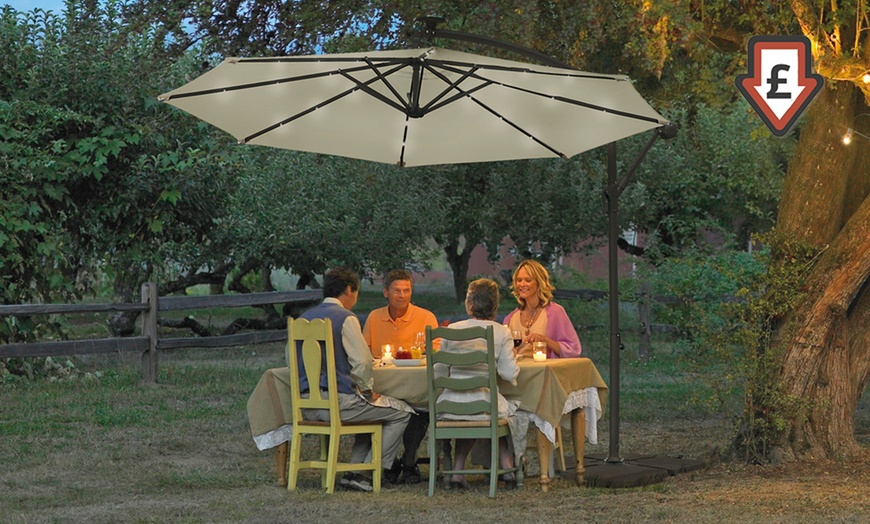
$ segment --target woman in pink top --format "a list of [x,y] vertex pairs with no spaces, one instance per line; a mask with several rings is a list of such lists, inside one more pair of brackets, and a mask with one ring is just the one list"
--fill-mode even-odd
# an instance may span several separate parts
[[513,274],[511,292],[520,305],[506,316],[504,322],[513,331],[519,330],[522,335],[522,343],[518,349],[518,354],[531,356],[533,342],[545,342],[547,347],[547,358],[562,358],[577,357],[581,354],[582,348],[578,335],[564,308],[552,301],[554,288],[551,284],[548,272],[538,261],[527,259],[520,263]]

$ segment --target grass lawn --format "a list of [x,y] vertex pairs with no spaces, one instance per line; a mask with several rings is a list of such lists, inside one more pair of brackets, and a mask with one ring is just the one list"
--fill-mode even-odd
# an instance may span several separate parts
[[[372,522],[500,522],[511,518],[531,522],[803,522],[870,522],[870,452],[856,460],[759,467],[719,461],[731,435],[734,405],[710,410],[690,402],[702,389],[702,380],[682,370],[669,356],[666,344],[655,348],[651,364],[632,362],[629,338],[622,366],[620,452],[644,453],[705,459],[712,464],[706,469],[673,477],[658,485],[627,489],[576,488],[571,482],[557,480],[545,495],[532,475],[522,491],[500,492],[495,500],[488,499],[483,479],[473,479],[474,490],[448,493],[439,488],[433,498],[426,497],[426,484],[385,489],[380,495],[340,491],[330,496],[320,492],[317,475],[305,474],[296,493],[277,487],[273,452],[255,449],[246,417],[246,401],[262,373],[285,362],[281,344],[229,349],[172,351],[161,355],[158,386],[140,385],[138,363],[128,355],[90,356],[81,366],[103,371],[99,380],[0,384],[0,522]],[[581,334],[585,355],[592,358],[608,382],[607,334],[592,330]],[[608,452],[608,414],[599,423],[599,444],[587,444],[587,454]],[[865,400],[855,418],[859,434],[870,433],[870,408]]]

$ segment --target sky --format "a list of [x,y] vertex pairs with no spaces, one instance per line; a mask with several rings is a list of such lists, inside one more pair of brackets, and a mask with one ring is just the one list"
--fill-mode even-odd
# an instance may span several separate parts
[[62,12],[65,4],[64,0],[0,0],[0,5],[9,5],[18,11],[30,11],[34,9],[39,8],[49,11],[53,11],[58,14]]

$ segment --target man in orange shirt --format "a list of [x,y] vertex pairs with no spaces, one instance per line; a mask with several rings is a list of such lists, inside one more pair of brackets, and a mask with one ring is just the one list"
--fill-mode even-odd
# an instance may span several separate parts
[[[405,270],[393,270],[386,275],[383,284],[383,293],[388,302],[387,306],[374,310],[368,315],[363,330],[363,336],[371,351],[374,358],[380,358],[382,345],[390,343],[394,353],[400,347],[407,349],[414,345],[417,333],[425,332],[427,326],[437,327],[438,323],[434,314],[427,310],[411,304],[411,299],[413,286],[411,273]],[[397,459],[389,470],[385,471],[388,482],[398,482],[400,473],[405,483],[419,483],[422,479],[416,463],[417,450],[426,434],[428,426],[428,413],[419,413],[412,416],[403,436],[404,452],[401,460]],[[432,347],[437,349],[441,340],[435,340]]]
[[[413,289],[411,273],[405,270],[393,270],[386,275],[383,284],[383,293],[388,302],[386,306],[374,310],[368,315],[363,330],[363,336],[371,351],[374,358],[381,358],[381,347],[385,344],[390,344],[393,349],[393,355],[400,346],[407,350],[414,344],[417,333],[425,332],[427,326],[437,327],[438,323],[434,313],[410,303]],[[433,347],[437,348],[441,340],[436,340]]]

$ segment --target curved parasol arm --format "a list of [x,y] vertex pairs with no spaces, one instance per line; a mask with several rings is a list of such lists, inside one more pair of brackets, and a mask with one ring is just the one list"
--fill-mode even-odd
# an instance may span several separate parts
[[415,28],[408,30],[408,35],[411,39],[419,41],[426,46],[431,45],[433,38],[441,38],[464,41],[496,47],[525,56],[549,66],[573,70],[578,70],[574,67],[532,49],[485,36],[437,28],[436,25],[445,21],[443,17],[432,16],[418,17],[415,21],[425,26],[421,29]]

